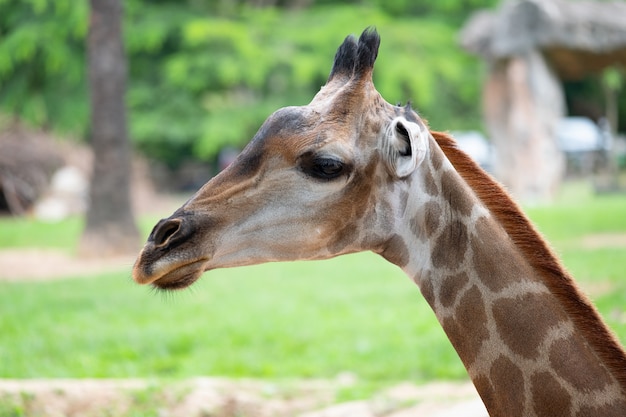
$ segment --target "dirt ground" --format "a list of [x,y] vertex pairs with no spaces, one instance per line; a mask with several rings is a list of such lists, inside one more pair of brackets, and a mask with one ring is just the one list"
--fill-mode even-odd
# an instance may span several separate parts
[[102,272],[127,270],[130,277],[130,270],[134,262],[134,256],[107,258],[79,258],[60,250],[46,249],[9,249],[0,251],[0,280],[9,281],[37,281],[84,276],[90,276]]
[[409,383],[402,383],[380,391],[367,400],[335,403],[336,394],[346,384],[339,379],[332,381],[286,381],[281,383],[253,380],[231,380],[215,378],[197,378],[165,385],[155,385],[152,381],[138,380],[66,380],[62,379],[44,380],[0,380],[0,396],[5,404],[12,404],[29,416],[64,417],[87,417],[124,415],[132,410],[139,416],[142,410],[147,414],[162,417],[381,417],[412,417],[419,416],[442,417],[484,417],[488,414],[470,382],[440,382],[419,386]]

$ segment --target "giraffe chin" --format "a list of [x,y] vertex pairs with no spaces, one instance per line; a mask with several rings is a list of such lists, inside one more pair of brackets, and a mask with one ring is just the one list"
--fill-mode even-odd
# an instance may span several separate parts
[[166,273],[152,282],[152,286],[160,290],[180,290],[188,287],[198,280],[205,270],[204,269],[205,260],[201,260],[177,267],[174,269]]

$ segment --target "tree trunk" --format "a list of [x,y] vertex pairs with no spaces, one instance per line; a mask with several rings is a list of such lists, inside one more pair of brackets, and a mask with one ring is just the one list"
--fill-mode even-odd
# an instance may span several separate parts
[[122,6],[120,0],[90,0],[90,20],[87,41],[87,68],[90,91],[91,113],[91,143],[94,155],[94,163],[90,191],[90,203],[86,219],[86,226],[81,239],[79,252],[84,255],[108,256],[117,254],[135,252],[139,245],[139,234],[132,211],[130,195],[131,163],[131,149],[127,134],[124,96],[125,90],[127,66],[122,41]]

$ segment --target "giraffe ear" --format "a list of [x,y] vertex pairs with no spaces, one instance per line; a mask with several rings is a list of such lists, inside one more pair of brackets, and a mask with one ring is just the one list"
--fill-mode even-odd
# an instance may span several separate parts
[[409,121],[403,117],[396,117],[389,125],[385,134],[383,148],[383,155],[388,168],[392,174],[399,178],[403,178],[411,174],[423,160],[428,150],[428,131],[421,128],[419,124]]

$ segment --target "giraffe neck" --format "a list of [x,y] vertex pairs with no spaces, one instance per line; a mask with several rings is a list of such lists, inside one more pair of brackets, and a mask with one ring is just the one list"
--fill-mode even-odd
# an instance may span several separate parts
[[[455,150],[453,142],[443,135],[434,134],[438,143],[432,142],[430,158],[407,184],[409,196],[401,198],[404,225],[398,228],[409,252],[401,264],[406,273],[416,281],[459,355],[492,416],[585,416],[589,415],[626,416],[626,355],[591,305],[574,286],[573,282],[526,218],[504,191],[462,154]],[[468,182],[468,172],[477,176]],[[383,253],[389,260],[395,257],[390,253]]]

